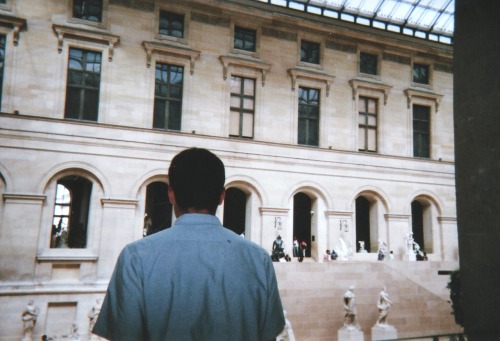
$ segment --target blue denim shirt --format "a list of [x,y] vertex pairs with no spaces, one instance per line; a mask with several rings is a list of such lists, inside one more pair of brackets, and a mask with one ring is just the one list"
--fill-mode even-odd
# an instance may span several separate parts
[[172,227],[132,243],[125,247],[119,257],[97,322],[93,332],[111,340],[252,340],[271,340],[283,330],[285,322],[274,269],[268,253],[259,246],[223,227],[216,216],[204,214],[185,214],[178,219]]

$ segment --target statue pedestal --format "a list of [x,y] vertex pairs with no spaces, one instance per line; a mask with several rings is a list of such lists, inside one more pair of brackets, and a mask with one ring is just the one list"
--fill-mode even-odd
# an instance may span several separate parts
[[414,253],[408,254],[409,253],[405,254],[403,259],[407,261],[416,261],[416,255]]
[[397,330],[392,325],[384,324],[377,324],[372,327],[371,332],[372,341],[387,340],[393,340],[398,338],[397,334]]
[[348,327],[349,328],[343,327],[342,328],[338,330],[338,341],[364,341],[364,335],[362,331],[354,328]]

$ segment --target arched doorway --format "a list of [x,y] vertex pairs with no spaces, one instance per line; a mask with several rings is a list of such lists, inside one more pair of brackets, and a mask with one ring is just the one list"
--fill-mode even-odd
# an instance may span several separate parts
[[423,221],[423,205],[417,201],[413,201],[411,204],[412,220],[412,229],[414,241],[419,244],[420,248],[423,249],[425,248],[424,240]]
[[224,204],[223,225],[237,234],[242,235],[245,233],[246,228],[245,224],[246,220],[246,214],[247,196],[245,192],[235,187],[230,188],[226,189]]
[[153,234],[171,226],[172,222],[172,205],[169,200],[168,195],[168,183],[157,181],[149,184],[146,189],[146,203],[144,225],[144,236]]
[[367,252],[371,252],[370,226],[370,201],[363,196],[359,196],[356,200],[356,247],[359,248],[359,242],[362,241],[364,242],[364,248]]
[[299,243],[305,241],[308,246],[306,250],[305,256],[310,258],[311,254],[311,224],[312,200],[309,196],[301,192],[294,195],[293,218],[293,236],[298,238]]

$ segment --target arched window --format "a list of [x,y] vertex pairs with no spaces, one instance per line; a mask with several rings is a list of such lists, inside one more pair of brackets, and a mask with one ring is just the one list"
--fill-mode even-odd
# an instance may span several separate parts
[[312,200],[307,194],[303,193],[298,193],[294,196],[293,217],[293,234],[298,240],[300,244],[303,241],[307,243],[307,248],[305,254],[306,258],[311,256],[311,224],[312,216],[311,218],[312,208]]
[[245,192],[235,187],[231,187],[226,190],[224,205],[223,225],[227,228],[240,235],[245,234],[246,224],[246,216],[247,196]]
[[370,226],[370,204],[369,200],[362,196],[359,196],[356,200],[356,246],[359,248],[360,243],[358,242],[363,241],[364,243],[364,248],[367,252],[371,251]]
[[87,244],[87,229],[90,201],[92,190],[92,182],[83,177],[77,176],[67,176],[57,181],[55,202],[52,222],[52,226],[50,244],[50,248],[85,248]]
[[162,230],[168,228],[172,225],[172,205],[169,200],[168,195],[168,184],[158,181],[156,181],[148,185],[146,189],[146,204],[144,226],[143,236],[144,236],[153,234]]
[[411,203],[412,223],[412,229],[414,241],[419,245],[421,251],[425,251],[427,253],[432,253],[433,240],[432,239],[432,206],[424,201],[419,200],[415,200]]

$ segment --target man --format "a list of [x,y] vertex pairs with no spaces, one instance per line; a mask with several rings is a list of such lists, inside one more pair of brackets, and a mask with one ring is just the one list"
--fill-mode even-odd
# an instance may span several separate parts
[[168,194],[177,219],[172,227],[132,243],[125,247],[118,260],[97,322],[93,330],[96,334],[111,340],[267,340],[274,339],[284,329],[285,321],[273,266],[268,253],[264,249],[223,227],[215,215],[217,207],[224,201],[225,170],[222,161],[207,149],[190,148],[176,155],[170,165]]

